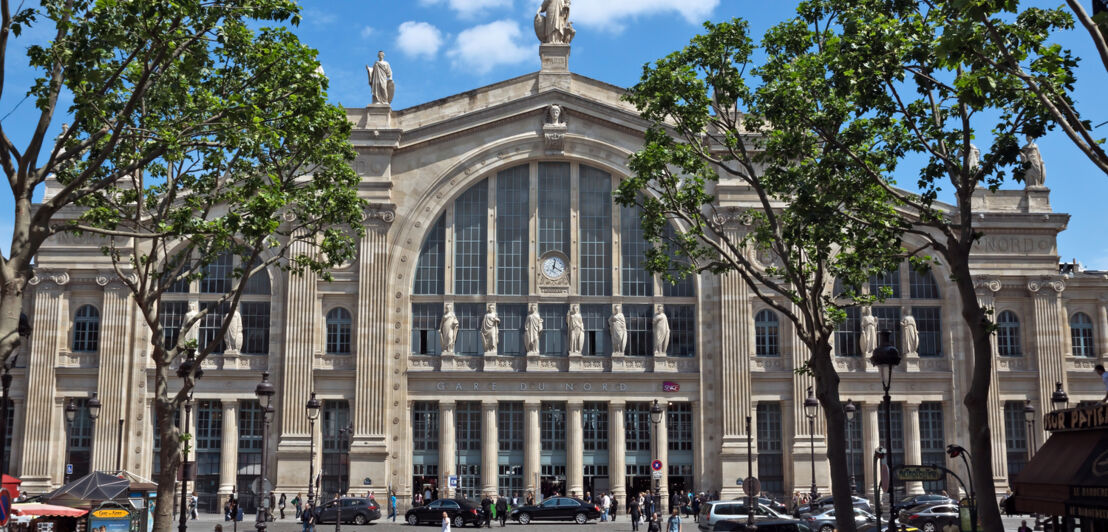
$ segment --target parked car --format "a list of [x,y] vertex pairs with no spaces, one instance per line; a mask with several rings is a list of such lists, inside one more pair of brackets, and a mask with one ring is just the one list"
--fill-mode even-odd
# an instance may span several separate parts
[[352,523],[358,525],[363,525],[381,518],[380,508],[376,501],[365,498],[353,497],[344,497],[337,500],[331,500],[315,508],[316,519],[318,523],[334,523],[340,515],[339,509],[341,503],[341,518],[343,523]]
[[[799,506],[794,512],[795,517],[805,513],[818,513],[821,509],[825,509],[833,506],[833,498],[830,496],[817,499],[809,504]],[[873,513],[873,507],[867,499],[853,495],[852,499],[854,507],[864,510],[869,513]]]
[[555,497],[544,500],[541,504],[520,507],[512,510],[510,514],[511,519],[525,525],[532,521],[545,520],[572,520],[579,524],[584,524],[590,520],[599,519],[601,512],[599,506],[593,503],[588,503],[582,500],[568,497]]
[[[699,529],[710,532],[715,523],[722,520],[742,520],[748,516],[748,508],[743,500],[733,500],[731,501],[711,501],[701,505],[699,520]],[[788,519],[788,516],[780,514],[765,505],[756,505],[754,512],[756,520],[769,519]]]
[[454,527],[460,528],[467,524],[477,525],[481,520],[479,503],[462,498],[454,499],[438,499],[422,506],[414,507],[408,510],[405,515],[406,522],[411,525],[426,523],[439,524],[442,520],[442,513],[446,512]]
[[[757,520],[756,525],[757,532],[811,532],[806,524],[799,520],[795,519],[781,519],[774,518],[768,519]],[[747,520],[731,519],[719,520],[713,525],[712,532],[722,531],[723,532],[743,532],[747,531]]]
[[[834,508],[828,508],[813,514],[809,513],[803,514],[801,519],[806,522],[809,528],[814,531],[823,532],[833,532],[836,527],[836,512]],[[854,507],[854,515],[855,525],[858,526],[877,521],[875,516],[859,508]]]
[[947,525],[952,523],[956,525],[960,524],[960,514],[957,506],[952,504],[933,504],[931,505],[921,505],[904,512],[901,517],[901,522],[918,528],[925,532],[937,532]]
[[897,503],[897,507],[905,509],[925,504],[937,504],[941,503],[957,505],[957,501],[941,494],[920,494],[906,497],[902,499]]
[[763,496],[757,498],[758,503],[766,506],[778,513],[782,515],[787,515],[788,513],[787,505],[780,501]]

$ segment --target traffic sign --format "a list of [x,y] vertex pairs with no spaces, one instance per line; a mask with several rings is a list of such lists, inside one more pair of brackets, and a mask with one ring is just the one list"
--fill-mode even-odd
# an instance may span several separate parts
[[11,496],[7,489],[0,488],[0,526],[5,526],[10,518],[11,504]]
[[656,480],[660,480],[662,477],[662,472],[660,471],[654,471],[653,474],[653,478]]
[[73,473],[73,465],[67,463],[66,466],[65,471],[67,475],[72,475]]
[[273,486],[271,482],[266,479],[259,477],[252,482],[251,486],[251,490],[256,494],[261,494],[266,493],[273,490]]
[[458,486],[458,477],[456,476],[449,476],[448,481],[448,486],[451,488],[457,488]]
[[746,495],[752,496],[756,496],[760,494],[760,482],[757,478],[753,477],[749,477],[744,480],[743,485],[743,490]]
[[661,471],[663,464],[661,460],[656,459],[652,462],[651,466],[654,471]]

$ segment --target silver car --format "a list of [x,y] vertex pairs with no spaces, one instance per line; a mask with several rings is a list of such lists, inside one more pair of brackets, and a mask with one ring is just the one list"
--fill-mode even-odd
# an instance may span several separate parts
[[[824,511],[813,514],[803,514],[800,519],[805,522],[811,530],[821,532],[832,532],[836,527],[836,511],[832,508]],[[857,527],[875,521],[875,516],[859,508],[854,507],[854,518]]]
[[[748,511],[745,500],[735,500],[733,501],[713,501],[703,504],[700,511],[699,526],[700,530],[711,530],[717,521],[726,520],[742,519],[747,517]],[[754,508],[755,519],[782,518],[788,518],[763,505],[759,504]]]

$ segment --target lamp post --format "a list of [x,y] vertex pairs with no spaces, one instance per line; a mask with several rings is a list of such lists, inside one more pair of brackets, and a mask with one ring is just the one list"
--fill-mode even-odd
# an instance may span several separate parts
[[306,404],[307,417],[310,424],[310,460],[309,464],[308,495],[308,508],[314,512],[314,439],[314,425],[319,416],[321,405],[316,396],[316,392],[312,391],[309,399]]
[[268,431],[273,411],[271,403],[276,390],[268,380],[269,372],[265,371],[262,375],[262,379],[255,389],[255,393],[264,411],[264,415],[260,485],[260,499],[258,503],[255,527],[258,532],[266,532],[266,513],[268,505],[267,466]]
[[[901,363],[901,356],[898,349],[891,343],[891,331],[881,331],[881,342],[873,351],[870,362],[879,369],[881,375],[883,391],[884,391],[883,402],[885,409],[885,448],[891,452],[891,401],[890,392],[893,370]],[[890,478],[888,489],[890,504],[890,515],[888,532],[896,532],[896,515],[895,510],[892,506],[893,497],[892,493],[893,485]]]
[[1054,410],[1064,409],[1068,408],[1068,403],[1069,399],[1067,394],[1065,391],[1061,382],[1056,382],[1056,388],[1051,397],[1051,402]]
[[[192,411],[195,380],[203,376],[203,371],[198,367],[195,361],[195,353],[194,349],[188,349],[176,372],[177,376],[182,379],[182,386],[188,386],[188,395],[184,404],[185,410],[185,430],[186,436],[191,426],[191,409]],[[186,438],[180,473],[181,481],[180,516],[178,526],[179,532],[186,532],[187,528],[188,511],[187,488],[190,469],[188,455],[191,439]]]
[[811,454],[810,458],[811,470],[810,503],[809,508],[814,507],[815,501],[818,495],[816,484],[814,444],[815,439],[814,432],[814,423],[815,417],[818,411],[819,403],[814,396],[812,386],[807,387],[807,396],[804,402],[804,410],[809,422],[809,434]]
[[[340,451],[345,449],[347,450],[353,434],[353,428],[351,424],[347,426],[339,429],[338,439],[338,443]],[[336,515],[335,532],[340,532],[340,527],[342,519],[342,495],[349,487],[344,488],[341,482],[341,475],[338,489],[339,493],[337,496],[336,507]],[[350,477],[348,472],[347,478]]]
[[1036,412],[1035,408],[1032,406],[1030,398],[1025,403],[1024,414],[1027,425],[1028,441],[1028,459],[1029,463],[1033,456],[1034,446],[1034,424]]
[[881,516],[882,514],[879,477],[881,473],[879,469],[880,460],[885,457],[885,449],[880,446],[874,450],[873,485],[874,500],[875,502],[874,508],[876,520],[876,526],[875,531],[881,531]]
[[[649,417],[652,424],[651,437],[652,448],[654,449],[653,455],[655,460],[659,459],[660,450],[656,447],[658,438],[656,433],[658,427],[661,422],[664,411],[663,407],[659,403],[657,399],[655,399],[650,409]],[[655,501],[660,495],[660,479],[655,477],[654,482],[655,489],[654,492]],[[656,508],[659,506],[658,503],[654,503]]]
[[853,461],[853,447],[852,428],[857,409],[852,400],[853,399],[849,399],[844,406],[844,410],[847,420],[847,441],[848,461],[850,469],[850,491],[852,496],[856,494],[856,490],[855,469]]
[[66,443],[65,466],[63,480],[63,485],[68,484],[70,477],[70,463],[69,465],[72,431],[72,429],[76,414],[77,408],[73,400],[69,398],[64,409],[64,414],[66,422]]
[[[10,397],[10,388],[13,378],[9,371],[14,367],[19,353],[13,353],[3,365],[3,373],[0,377],[0,387],[2,387],[2,400],[0,400],[0,433],[5,434],[13,433],[8,428],[9,419],[7,414]],[[5,456],[6,448],[6,437],[0,437],[0,474],[7,472],[7,460]]]

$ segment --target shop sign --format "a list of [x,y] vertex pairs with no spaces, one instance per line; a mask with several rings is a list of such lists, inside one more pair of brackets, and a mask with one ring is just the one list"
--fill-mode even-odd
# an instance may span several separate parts
[[662,385],[662,392],[677,392],[681,389],[679,383],[669,381],[665,381]]
[[940,481],[944,476],[945,472],[940,468],[931,466],[911,465],[903,465],[892,469],[896,480],[901,482],[914,481]]
[[127,510],[121,509],[100,509],[92,512],[93,517],[100,518],[129,518],[130,514]]
[[102,507],[91,511],[87,529],[90,532],[129,532],[131,528],[131,514],[129,510],[118,506],[113,507]]
[[1048,431],[1057,432],[1083,430],[1103,429],[1108,428],[1108,404],[1096,405],[1069,409],[1047,413],[1044,417],[1044,428]]

